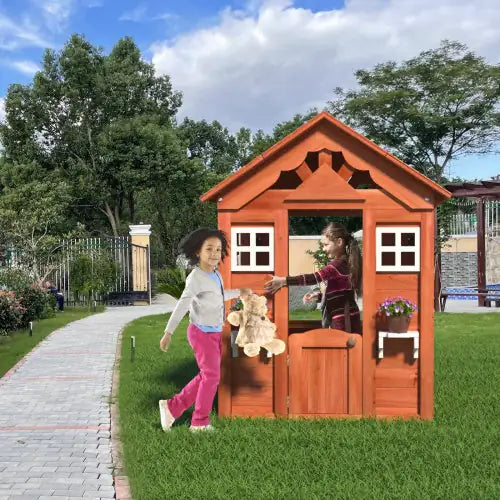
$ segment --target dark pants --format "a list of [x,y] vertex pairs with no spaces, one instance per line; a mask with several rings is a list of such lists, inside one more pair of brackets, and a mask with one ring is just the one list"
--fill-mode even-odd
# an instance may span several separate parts
[[63,311],[64,309],[64,296],[60,293],[55,294],[57,302],[59,311]]

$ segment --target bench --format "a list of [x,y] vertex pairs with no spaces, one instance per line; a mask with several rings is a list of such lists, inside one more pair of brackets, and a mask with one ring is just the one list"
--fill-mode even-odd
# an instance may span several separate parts
[[442,292],[440,296],[440,301],[441,311],[445,311],[446,302],[448,297],[453,296],[466,296],[485,297],[485,307],[491,307],[491,303],[494,302],[496,307],[500,307],[500,290],[490,290],[492,291],[480,292],[474,292],[470,291],[462,292]]

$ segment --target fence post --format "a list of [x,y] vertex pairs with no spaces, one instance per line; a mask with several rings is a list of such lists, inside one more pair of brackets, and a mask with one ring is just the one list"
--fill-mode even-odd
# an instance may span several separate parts
[[147,224],[141,224],[137,225],[129,225],[130,230],[132,258],[132,269],[133,291],[146,292],[144,300],[135,300],[133,305],[148,305],[151,303],[150,294],[150,282],[149,278],[150,274],[149,250],[150,244],[151,225]]

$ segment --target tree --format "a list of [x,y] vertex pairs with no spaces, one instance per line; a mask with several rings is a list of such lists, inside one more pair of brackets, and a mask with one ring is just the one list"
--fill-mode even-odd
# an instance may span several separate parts
[[200,159],[205,168],[224,178],[238,167],[238,150],[236,138],[229,133],[228,129],[224,127],[217,121],[209,123],[205,120],[197,121],[187,118],[185,118],[178,128],[178,133],[180,137],[186,144],[189,151],[190,157]]
[[[140,51],[129,37],[117,41],[108,57],[81,36],[73,35],[60,52],[46,51],[42,70],[35,75],[32,85],[25,86],[16,84],[9,87],[5,104],[6,112],[6,124],[0,126],[0,135],[7,159],[18,163],[35,161],[48,172],[58,172],[63,180],[70,182],[73,197],[78,201],[77,205],[92,206],[106,217],[114,234],[119,235],[121,219],[129,208],[128,218],[134,211],[133,192],[137,185],[131,185],[130,169],[122,175],[122,168],[109,169],[110,148],[106,138],[120,127],[125,128],[138,117],[148,116],[156,126],[171,128],[174,116],[181,103],[181,94],[173,90],[168,76],[155,77],[154,66],[141,60]],[[142,167],[136,162],[134,166],[135,173]],[[82,216],[77,206],[75,212]]]
[[[44,279],[54,266],[60,239],[63,235],[72,236],[67,224],[66,216],[71,199],[69,185],[59,179],[54,175],[47,176],[35,163],[19,165],[4,164],[0,172],[0,181],[3,186],[3,190],[0,199],[0,226],[2,230],[1,238],[3,245],[14,249],[17,263],[24,268],[36,279]],[[71,230],[74,234],[81,227]]]
[[438,183],[445,183],[444,169],[449,162],[460,155],[486,153],[496,150],[500,136],[500,116],[498,109],[500,94],[500,66],[488,64],[484,59],[469,51],[465,45],[444,40],[439,48],[422,52],[418,56],[399,65],[391,61],[377,65],[371,70],[358,70],[355,74],[360,88],[356,90],[335,89],[336,99],[328,103],[329,111],[350,126],[356,129]]

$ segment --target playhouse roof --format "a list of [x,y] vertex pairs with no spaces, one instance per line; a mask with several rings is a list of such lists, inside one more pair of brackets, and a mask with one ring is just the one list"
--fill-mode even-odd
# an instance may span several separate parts
[[273,157],[278,155],[293,142],[297,142],[303,136],[309,133],[312,129],[325,123],[346,133],[365,145],[380,156],[382,156],[402,170],[406,172],[418,182],[427,186],[445,199],[450,197],[450,192],[413,168],[409,166],[376,144],[335,118],[326,111],[322,111],[317,115],[290,134],[253,159],[253,160],[200,196],[200,201],[217,201],[217,198],[245,179],[251,176],[253,172],[257,170],[262,163]]

